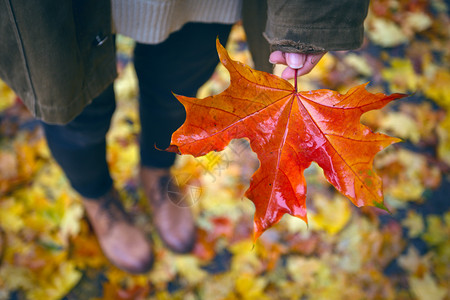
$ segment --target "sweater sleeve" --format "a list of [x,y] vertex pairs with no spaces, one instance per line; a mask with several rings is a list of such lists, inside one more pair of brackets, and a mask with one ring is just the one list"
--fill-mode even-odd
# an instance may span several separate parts
[[278,0],[268,0],[267,21],[264,35],[271,47],[271,51],[280,50],[284,52],[309,53],[315,53],[334,50],[348,50],[357,48],[361,46],[363,39],[364,29],[363,24],[368,10],[369,0],[286,0],[282,1]]

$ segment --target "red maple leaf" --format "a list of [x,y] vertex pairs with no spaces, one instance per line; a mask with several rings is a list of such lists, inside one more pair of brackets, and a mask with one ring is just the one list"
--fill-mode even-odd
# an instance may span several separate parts
[[306,184],[303,172],[314,161],[323,169],[326,179],[357,206],[375,206],[385,209],[383,203],[382,182],[373,169],[373,159],[378,152],[399,139],[376,133],[360,123],[360,116],[367,111],[381,108],[394,99],[405,97],[404,94],[385,95],[368,93],[364,84],[353,88],[344,95],[327,89],[303,92],[298,92],[288,81],[271,74],[254,70],[239,62],[231,60],[223,46],[217,40],[217,47],[220,59],[229,72],[231,81],[230,86],[220,94],[201,99],[175,95],[184,106],[187,114],[186,122],[172,135],[171,144],[167,150],[181,154],[190,154],[196,157],[204,155],[211,151],[222,151],[232,139],[247,138],[260,163],[260,168],[253,174],[246,196],[255,204],[255,239],[266,229],[280,220],[285,213],[298,217],[307,222],[306,209]]

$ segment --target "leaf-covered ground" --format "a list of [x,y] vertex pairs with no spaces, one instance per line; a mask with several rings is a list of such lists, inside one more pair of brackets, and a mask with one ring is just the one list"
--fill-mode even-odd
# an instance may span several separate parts
[[[50,156],[38,122],[33,120],[17,98],[4,84],[0,82],[0,299],[387,299],[406,299],[435,300],[450,299],[450,212],[449,208],[450,176],[450,31],[449,6],[443,1],[373,1],[367,24],[366,41],[360,51],[328,53],[314,71],[299,82],[299,90],[326,88],[346,92],[350,87],[369,81],[370,92],[413,94],[381,110],[363,115],[363,122],[375,130],[402,138],[404,142],[390,147],[375,157],[375,165],[384,182],[385,200],[391,215],[374,208],[357,209],[326,182],[320,169],[315,164],[307,170],[308,190],[309,228],[300,220],[285,215],[281,222],[266,232],[253,244],[252,235],[254,206],[242,196],[258,163],[245,140],[236,140],[223,152],[210,154],[198,159],[187,156],[179,157],[173,173],[186,193],[185,203],[191,204],[199,230],[197,243],[191,255],[177,255],[164,248],[151,224],[151,215],[137,183],[138,148],[136,142],[139,131],[136,102],[136,81],[130,60],[132,41],[119,36],[119,78],[116,85],[118,105],[108,140],[108,161],[125,206],[154,241],[157,257],[155,267],[146,275],[132,276],[113,267],[103,256],[85,218],[79,197],[69,186],[60,169]],[[228,48],[233,59],[251,64],[241,26],[235,26]],[[220,65],[213,77],[199,92],[199,97],[220,93],[227,85],[227,73]]]

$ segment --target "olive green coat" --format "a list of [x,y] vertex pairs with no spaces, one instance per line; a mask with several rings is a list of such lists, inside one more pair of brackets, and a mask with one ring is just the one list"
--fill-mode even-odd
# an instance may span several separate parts
[[[107,0],[0,0],[0,76],[19,96],[34,116],[46,122],[64,124],[76,117],[90,101],[102,92],[116,78],[115,53],[114,42],[111,31],[111,3]],[[281,0],[243,0],[243,23],[248,36],[249,45],[257,68],[269,71],[268,58],[270,44],[271,49],[298,53],[353,49],[361,46],[363,35],[363,22],[367,14],[368,0]]]

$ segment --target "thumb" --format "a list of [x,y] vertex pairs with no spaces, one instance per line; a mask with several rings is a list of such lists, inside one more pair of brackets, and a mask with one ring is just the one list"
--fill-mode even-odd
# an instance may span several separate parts
[[302,68],[305,62],[306,58],[306,54],[294,53],[286,53],[285,56],[287,65],[291,68],[294,69],[298,69]]

